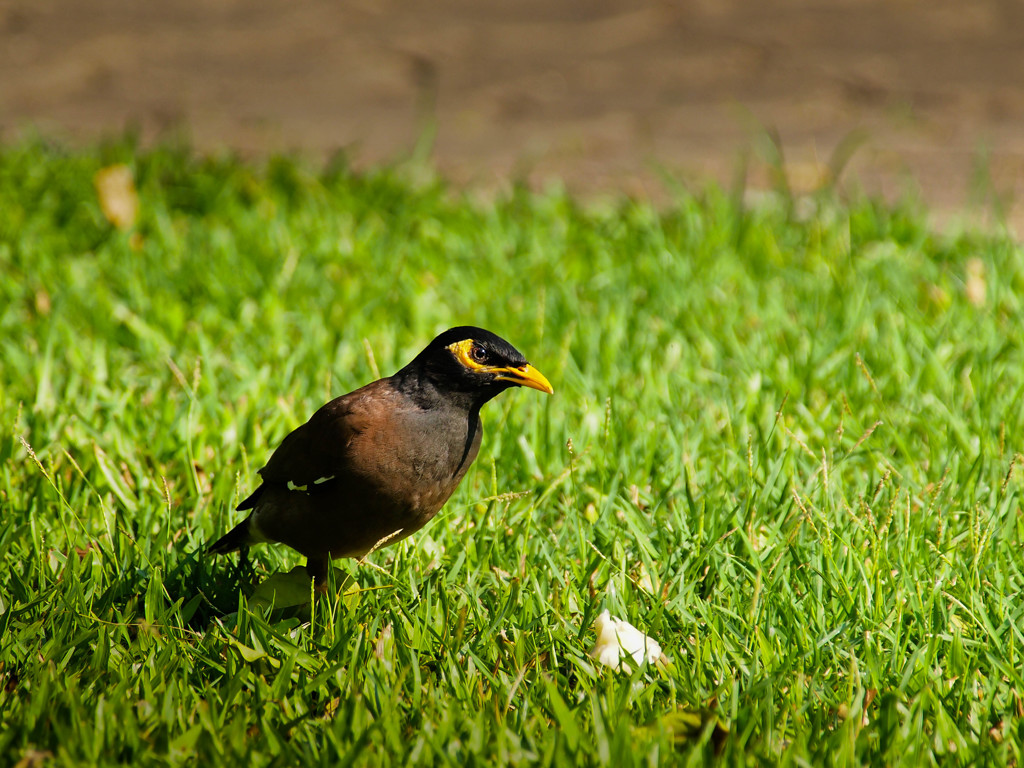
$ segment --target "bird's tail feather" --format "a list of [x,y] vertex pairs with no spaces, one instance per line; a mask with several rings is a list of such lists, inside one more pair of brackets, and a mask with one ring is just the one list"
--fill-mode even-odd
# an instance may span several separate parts
[[207,548],[207,554],[226,554],[249,546],[260,541],[253,534],[250,523],[250,518],[246,518],[227,533]]

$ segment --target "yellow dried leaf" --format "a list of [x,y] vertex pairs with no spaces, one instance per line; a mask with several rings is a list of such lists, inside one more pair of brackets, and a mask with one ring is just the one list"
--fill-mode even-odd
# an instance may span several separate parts
[[94,184],[102,211],[107,220],[119,229],[128,230],[134,225],[138,211],[138,198],[131,169],[127,165],[119,164],[100,169],[94,176]]
[[966,274],[965,289],[966,297],[973,306],[980,307],[986,303],[987,287],[985,272],[985,263],[979,258],[975,257],[968,260],[966,267]]

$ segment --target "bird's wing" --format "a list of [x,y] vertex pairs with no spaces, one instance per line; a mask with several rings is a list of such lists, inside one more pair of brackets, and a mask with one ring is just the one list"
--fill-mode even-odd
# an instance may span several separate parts
[[264,482],[283,485],[295,490],[313,491],[319,486],[345,477],[349,470],[351,441],[367,429],[376,399],[376,387],[372,384],[336,399],[320,408],[308,421],[288,435],[272,455],[266,466],[259,472]]

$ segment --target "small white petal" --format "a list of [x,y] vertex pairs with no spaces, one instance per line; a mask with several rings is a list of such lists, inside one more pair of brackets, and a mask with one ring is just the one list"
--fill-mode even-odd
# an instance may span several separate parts
[[610,616],[609,611],[605,610],[595,619],[594,628],[598,638],[590,655],[600,663],[617,670],[630,672],[630,667],[624,660],[631,657],[634,663],[639,664],[646,658],[649,664],[655,664],[662,657],[662,650],[660,644],[627,622]]

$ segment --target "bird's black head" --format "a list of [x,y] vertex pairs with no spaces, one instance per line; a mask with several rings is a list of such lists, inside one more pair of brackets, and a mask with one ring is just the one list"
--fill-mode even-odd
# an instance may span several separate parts
[[445,393],[469,395],[471,400],[478,404],[485,402],[506,389],[515,386],[527,386],[550,394],[554,391],[547,379],[511,344],[492,332],[474,326],[462,326],[447,330],[438,336],[408,365],[399,374],[413,373],[419,378],[429,380],[437,390]]

